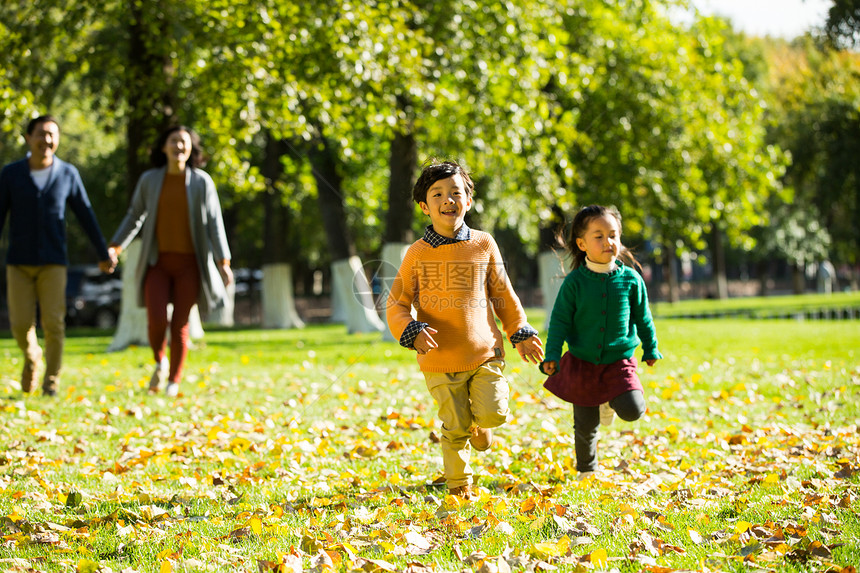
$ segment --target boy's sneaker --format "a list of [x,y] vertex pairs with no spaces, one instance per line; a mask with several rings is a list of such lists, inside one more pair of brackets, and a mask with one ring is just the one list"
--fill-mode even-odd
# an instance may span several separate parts
[[178,396],[179,388],[179,384],[176,382],[169,382],[166,387],[166,395],[169,397],[174,397]]
[[470,483],[465,485],[452,488],[449,487],[448,490],[450,495],[457,496],[466,499],[470,499],[474,497]]
[[607,403],[600,404],[599,408],[599,412],[600,424],[606,426],[610,426],[616,414],[607,401]]
[[166,358],[157,364],[154,372],[150,380],[148,390],[150,394],[154,394],[158,392],[160,386],[164,383],[168,376],[169,372],[169,362]]
[[486,451],[492,446],[493,440],[493,434],[492,429],[482,428],[475,426],[471,430],[471,435],[469,441],[473,449],[477,451]]

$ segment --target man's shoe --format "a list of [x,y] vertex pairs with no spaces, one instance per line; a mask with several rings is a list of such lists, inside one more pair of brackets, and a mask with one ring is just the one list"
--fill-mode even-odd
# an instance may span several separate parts
[[465,485],[456,487],[448,489],[450,495],[456,496],[460,497],[464,499],[470,499],[474,497],[471,487],[471,485],[467,484]]
[[476,426],[471,429],[471,435],[469,441],[473,449],[477,451],[486,451],[492,446],[493,440],[493,434],[492,429],[483,428]]
[[25,356],[24,364],[21,376],[21,386],[22,392],[27,393],[31,392],[36,385],[36,380],[38,364],[40,362],[42,354],[40,349],[37,355],[32,360]]
[[51,376],[46,375],[43,380],[42,387],[42,394],[45,396],[52,397],[57,394],[57,390],[59,379],[57,375]]
[[614,419],[615,415],[614,411],[611,407],[607,401],[606,403],[600,404],[599,408],[599,412],[600,424],[606,426],[612,425],[611,424]]
[[166,358],[157,364],[154,372],[150,380],[148,390],[150,394],[156,394],[161,386],[167,379],[169,372],[169,363]]

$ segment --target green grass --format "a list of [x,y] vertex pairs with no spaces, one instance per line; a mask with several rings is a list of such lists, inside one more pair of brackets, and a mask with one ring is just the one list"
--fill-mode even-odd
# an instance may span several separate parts
[[[497,432],[498,442],[488,453],[472,455],[482,496],[471,504],[457,504],[433,483],[441,474],[434,406],[411,353],[376,335],[348,335],[342,326],[314,326],[292,331],[211,330],[190,354],[182,396],[173,401],[143,394],[152,368],[148,348],[105,354],[110,339],[97,331],[78,331],[67,339],[63,380],[58,397],[22,396],[16,387],[21,355],[8,336],[0,341],[3,420],[0,451],[0,565],[45,571],[276,571],[276,562],[323,570],[328,559],[336,570],[418,570],[419,566],[437,571],[490,570],[503,555],[514,570],[531,570],[545,562],[567,572],[593,567],[626,571],[691,570],[747,571],[756,568],[783,571],[835,570],[860,563],[860,505],[857,501],[860,465],[860,330],[853,321],[656,320],[664,361],[639,368],[650,410],[638,423],[616,422],[602,432],[599,451],[604,472],[596,480],[576,481],[570,409],[547,396],[538,370],[508,355],[514,419]],[[543,324],[542,313],[531,311],[532,324]]]
[[809,314],[828,313],[835,311],[845,311],[854,312],[849,316],[860,317],[860,290],[843,293],[731,298],[723,300],[707,299],[684,300],[673,303],[661,302],[652,304],[652,311],[655,317],[666,318],[720,316],[734,316],[760,318],[792,318]]

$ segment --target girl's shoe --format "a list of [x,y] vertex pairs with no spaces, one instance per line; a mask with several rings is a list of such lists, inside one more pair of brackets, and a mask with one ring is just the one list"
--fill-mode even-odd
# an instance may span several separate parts
[[610,426],[616,414],[607,401],[607,403],[600,404],[599,408],[599,412],[600,424],[606,426]]
[[179,390],[179,384],[176,382],[169,382],[166,387],[166,395],[169,397],[177,397]]

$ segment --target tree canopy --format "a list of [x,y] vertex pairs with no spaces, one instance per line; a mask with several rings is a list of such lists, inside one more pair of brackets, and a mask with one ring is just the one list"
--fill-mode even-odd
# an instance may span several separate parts
[[[364,254],[376,254],[387,236],[406,236],[402,229],[386,234],[383,227],[405,222],[419,231],[424,223],[407,200],[394,205],[408,185],[392,185],[428,157],[457,157],[473,172],[478,183],[475,216],[483,227],[512,230],[527,251],[536,251],[538,228],[555,207],[569,213],[580,203],[615,203],[625,215],[625,233],[651,241],[657,252],[705,249],[705,238],[716,229],[738,248],[751,250],[777,204],[795,200],[816,207],[808,213],[834,236],[833,259],[853,262],[847,223],[839,216],[857,211],[839,209],[855,180],[848,158],[857,79],[853,64],[828,64],[827,84],[794,89],[795,103],[763,87],[777,81],[763,71],[779,65],[778,52],[749,51],[723,20],[697,16],[688,22],[672,16],[686,5],[679,0],[605,2],[601,0],[512,0],[500,4],[481,1],[331,0],[309,4],[277,0],[189,3],[82,0],[71,6],[55,0],[30,5],[15,3],[0,14],[0,100],[4,105],[0,158],[8,161],[20,153],[14,137],[29,116],[49,110],[72,117],[76,150],[63,146],[97,182],[91,193],[105,228],[113,227],[125,206],[117,192],[134,182],[157,129],[177,121],[199,130],[211,158],[208,167],[219,184],[236,243],[244,246],[235,256],[256,265],[267,240],[247,217],[261,217],[261,197],[272,194],[289,215],[288,240],[306,261],[329,259],[317,197],[319,182],[309,155],[324,144],[332,155],[345,211],[345,225]],[[821,62],[856,62],[852,54],[823,47],[805,53]],[[278,169],[265,171],[269,141],[279,141]],[[803,134],[819,134],[813,145]],[[795,126],[791,135],[778,125]]]

